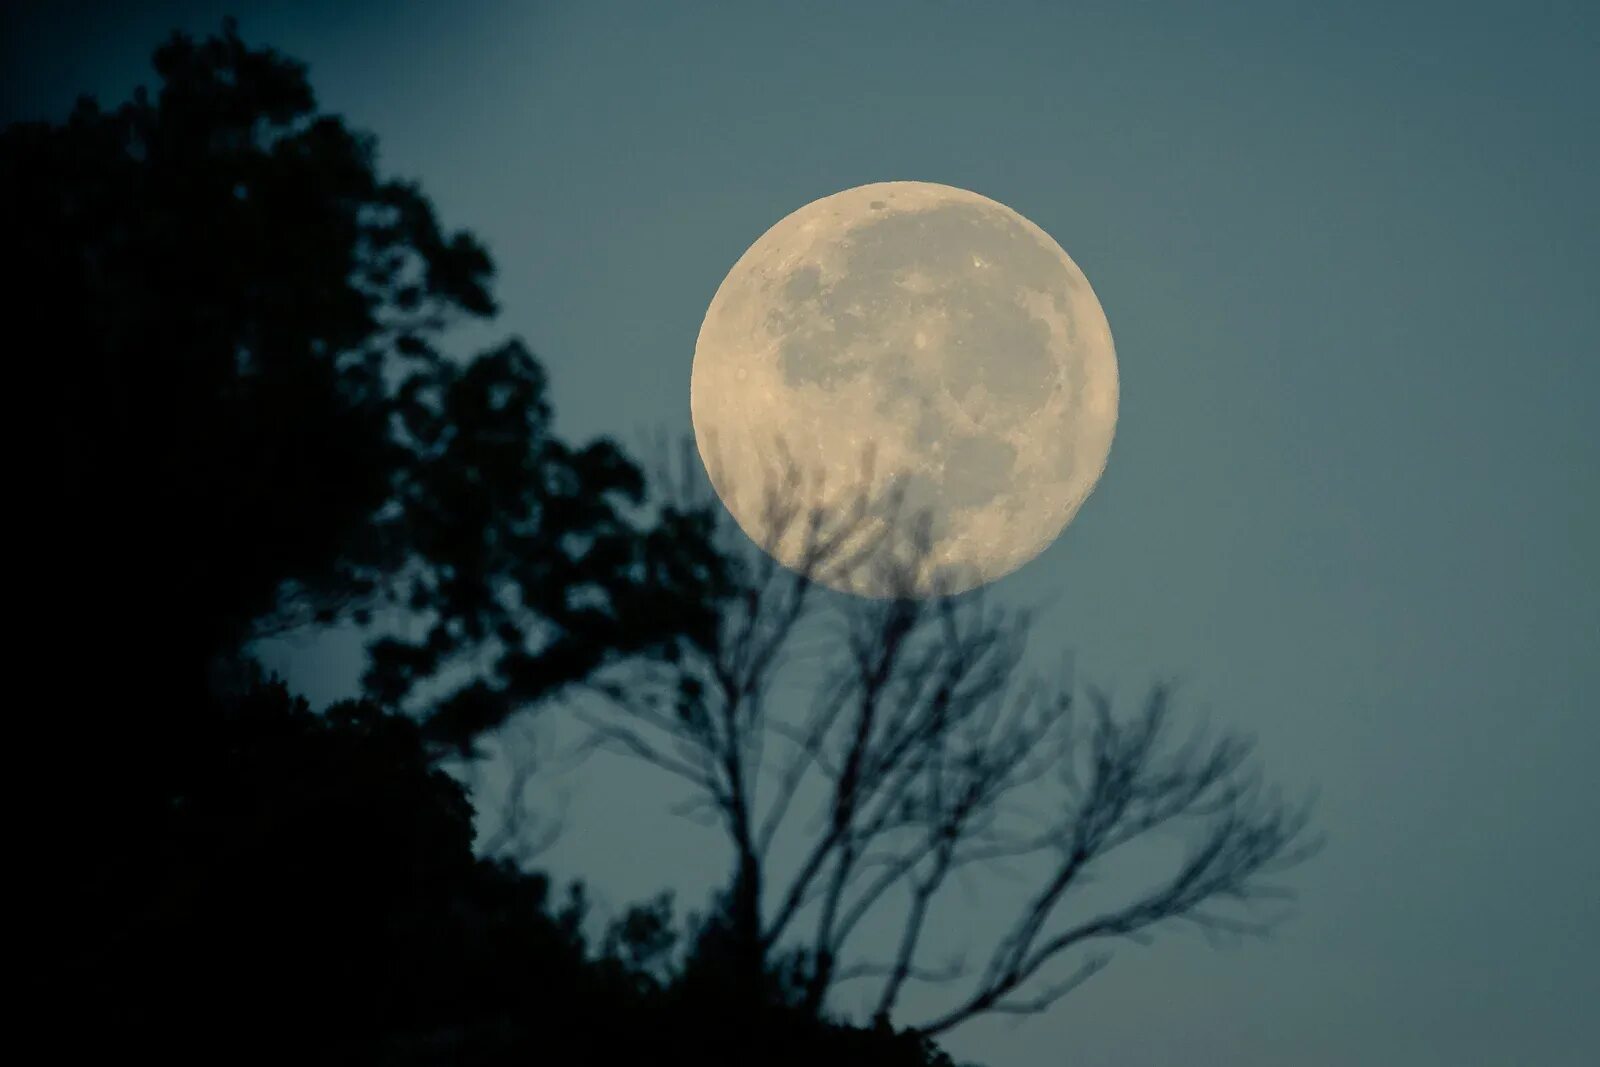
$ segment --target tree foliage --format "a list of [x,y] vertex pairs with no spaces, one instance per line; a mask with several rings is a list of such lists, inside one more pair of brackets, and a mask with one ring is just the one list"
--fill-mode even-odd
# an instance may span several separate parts
[[[55,1040],[82,1056],[158,1054],[165,1062],[284,1060],[377,1064],[834,1062],[926,1067],[947,1062],[919,1036],[823,1025],[779,999],[730,1017],[713,922],[684,931],[664,898],[616,917],[597,937],[581,885],[559,894],[547,877],[474,854],[473,808],[440,760],[607,663],[676,656],[713,635],[725,580],[703,516],[651,501],[638,467],[606,440],[576,447],[553,435],[543,366],[515,339],[462,359],[443,349],[451,325],[493,314],[490,257],[470,234],[446,232],[419,187],[378,175],[374,141],[317,108],[302,64],[244,43],[231,24],[204,42],[176,36],[154,52],[160,87],[108,111],[84,99],[63,124],[19,123],[0,133],[0,171],[13,246],[26,267],[17,304],[27,396],[45,424],[25,465],[37,480],[27,623],[51,689],[47,753],[58,776],[47,994],[77,1020]],[[260,637],[332,622],[356,626],[372,639],[365,698],[317,712],[252,666],[249,646]]]
[[[419,187],[377,174],[375,140],[318,111],[303,66],[270,50],[249,48],[231,28],[204,43],[176,37],[154,53],[161,88],[108,111],[84,99],[64,124],[17,124],[0,136],[0,160],[16,252],[28,266],[20,308],[39,351],[29,398],[51,426],[36,459],[52,587],[41,603],[42,628],[71,644],[89,608],[117,620],[117,639],[95,641],[89,654],[110,669],[169,667],[173,678],[201,679],[260,635],[336,620],[372,626],[400,612],[421,635],[374,635],[371,692],[392,705],[439,681],[412,709],[430,719],[429,736],[457,746],[613,656],[664,653],[710,632],[717,567],[690,516],[649,508],[639,469],[607,440],[575,447],[552,435],[543,367],[516,339],[461,360],[440,348],[450,325],[493,314],[491,258],[471,235],[445,231]],[[464,683],[449,668],[467,658],[490,668]]]
[[84,1039],[120,1050],[158,1049],[166,1062],[293,1058],[342,1064],[663,1063],[773,1063],[932,1067],[949,1063],[917,1035],[823,1025],[777,1000],[746,1016],[730,1014],[714,933],[708,925],[685,946],[667,897],[625,911],[599,929],[581,883],[560,890],[545,876],[473,856],[472,812],[460,782],[439,770],[416,722],[364,702],[346,702],[317,714],[279,684],[258,683],[206,717],[210,726],[189,746],[192,760],[174,782],[164,817],[144,843],[165,853],[144,883],[117,887],[121,902],[93,953],[76,961],[68,993],[94,1021]]

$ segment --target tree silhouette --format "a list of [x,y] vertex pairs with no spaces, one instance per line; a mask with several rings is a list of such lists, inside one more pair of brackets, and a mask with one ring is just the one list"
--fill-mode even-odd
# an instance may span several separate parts
[[[663,899],[623,913],[596,940],[581,887],[558,894],[547,877],[475,855],[472,807],[440,760],[598,668],[635,658],[676,658],[714,638],[726,577],[705,515],[649,499],[640,470],[608,441],[576,448],[552,436],[542,366],[514,339],[467,358],[444,351],[451,324],[492,314],[490,257],[472,237],[444,232],[420,188],[378,176],[374,141],[317,109],[303,66],[273,51],[246,46],[231,23],[205,42],[176,36],[154,53],[161,87],[108,111],[85,99],[63,124],[19,123],[0,133],[0,186],[22,276],[15,305],[25,396],[44,422],[24,465],[36,482],[25,562],[40,588],[23,605],[33,667],[49,681],[44,751],[57,770],[46,991],[73,1017],[56,1042],[84,1056],[158,1053],[165,1062],[264,1060],[381,1064],[837,1062],[912,1067],[949,1063],[919,1035],[822,1024],[781,997],[730,1019],[713,920],[683,938]],[[262,636],[335,621],[364,628],[373,640],[364,699],[317,712],[251,666],[250,643]],[[385,629],[394,614],[422,627],[420,637]]]
[[64,125],[15,124],[0,139],[0,159],[17,253],[28,266],[20,308],[29,335],[46,345],[27,368],[40,379],[30,396],[53,426],[36,458],[53,584],[40,628],[69,636],[91,606],[126,620],[112,640],[95,640],[90,654],[107,669],[153,669],[151,648],[175,681],[212,678],[254,638],[316,621],[369,623],[387,605],[427,624],[421,638],[378,640],[370,674],[374,695],[396,704],[465,655],[493,666],[479,681],[430,694],[430,736],[458,746],[503,719],[507,706],[535,700],[617,654],[660,652],[709,629],[714,557],[697,549],[693,517],[649,511],[639,470],[609,441],[576,448],[552,436],[543,369],[515,339],[467,359],[450,358],[439,346],[452,323],[493,313],[489,254],[470,235],[445,233],[418,187],[377,175],[374,139],[317,110],[302,66],[272,51],[247,48],[232,28],[200,44],[178,36],[154,53],[162,87],[108,112],[84,99]]
[[706,976],[717,966],[708,923],[686,963],[667,898],[624,911],[592,939],[590,909],[581,884],[559,893],[547,877],[473,856],[472,811],[460,782],[440,771],[417,723],[367,703],[347,702],[316,714],[279,684],[257,683],[209,716],[162,825],[144,844],[163,851],[136,909],[120,911],[90,965],[74,969],[63,989],[95,1023],[74,1048],[159,1049],[168,1062],[294,1057],[315,1062],[374,1064],[495,1064],[532,1061],[604,1065],[620,1062],[813,1064],[825,1055],[846,1066],[930,1067],[949,1062],[917,1035],[817,1024],[792,1004],[774,1000],[743,1016],[731,1016],[726,988]]
[[[1038,1013],[1105,965],[1107,942],[1143,938],[1160,925],[1186,921],[1213,937],[1265,934],[1282,915],[1264,907],[1286,895],[1271,879],[1310,855],[1309,804],[1290,805],[1261,783],[1247,740],[1233,734],[1176,738],[1168,687],[1157,687],[1139,714],[1118,717],[1107,694],[1023,679],[1020,672],[1028,613],[995,609],[978,592],[942,596],[923,516],[904,514],[891,478],[879,492],[869,457],[854,497],[826,498],[820,476],[782,458],[771,473],[756,547],[726,523],[723,542],[732,556],[745,546],[717,639],[674,661],[653,662],[588,682],[603,710],[578,707],[595,743],[646,762],[688,783],[695,792],[688,810],[708,812],[731,843],[735,866],[722,901],[733,963],[747,989],[775,970],[793,969],[804,1010],[821,1014],[834,987],[847,980],[878,979],[875,1017],[890,1019],[908,982],[968,980],[947,1011],[912,1024],[917,1033],[940,1034],[982,1013]],[[1032,893],[976,974],[949,963],[931,967],[918,955],[931,906],[956,872],[1005,860],[1032,863]],[[1069,918],[1074,893],[1112,858],[1171,828],[1189,832],[1188,853],[1106,911]],[[853,935],[891,899],[903,900],[898,944],[887,960],[845,959]],[[801,834],[793,870],[778,870],[772,848],[801,795],[816,802],[816,818]],[[778,699],[787,661],[798,652],[822,679],[800,710]],[[818,589],[819,576],[849,586],[851,568],[881,568],[869,586],[896,591],[880,600],[832,595]],[[707,491],[688,448],[676,482],[688,508]],[[786,569],[764,547],[790,545],[797,565]],[[1063,975],[1058,965],[1088,949]]]
[[[649,511],[639,470],[607,441],[576,448],[551,436],[543,368],[516,340],[460,360],[439,347],[451,323],[492,313],[490,257],[471,236],[445,233],[418,187],[377,176],[374,141],[317,110],[302,66],[268,49],[248,48],[232,27],[202,43],[175,36],[153,56],[161,87],[107,112],[84,99],[64,124],[17,123],[0,134],[0,174],[22,275],[18,334],[37,346],[22,362],[28,397],[45,426],[29,456],[37,595],[25,603],[41,675],[69,681],[50,724],[56,751],[71,751],[90,788],[67,791],[65,819],[99,829],[92,849],[63,843],[85,913],[102,913],[154,860],[142,841],[154,830],[221,690],[240,675],[252,639],[306,623],[345,620],[373,631],[372,691],[393,706],[434,678],[429,702],[410,701],[430,741],[460,749],[507,714],[618,656],[668,653],[710,627],[717,560],[696,536],[695,517]],[[417,640],[383,636],[386,604],[425,627]],[[493,667],[465,683],[448,668],[467,656]]]

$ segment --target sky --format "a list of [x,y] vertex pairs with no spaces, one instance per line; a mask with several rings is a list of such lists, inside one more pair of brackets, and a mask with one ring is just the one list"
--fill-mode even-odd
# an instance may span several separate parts
[[[1118,949],[1111,968],[1042,1017],[971,1024],[944,1044],[991,1067],[1586,1065],[1600,1057],[1600,849],[1593,843],[1600,760],[1600,209],[1600,7],[1587,2],[1256,2],[470,3],[448,4],[236,4],[243,36],[308,60],[321,105],[378,134],[384,171],[420,180],[449,226],[473,229],[496,256],[501,313],[493,332],[523,335],[548,366],[559,431],[574,438],[689,432],[688,375],[700,319],[728,268],[769,225],[807,202],[869,181],[920,180],[968,188],[1010,206],[1049,232],[1085,271],[1111,322],[1121,377],[1121,414],[1104,478],[1054,545],[992,590],[1003,603],[1052,596],[1034,641],[1133,702],[1155,678],[1176,677],[1189,715],[1253,733],[1271,776],[1291,787],[1316,785],[1327,849],[1296,875],[1297,915],[1273,940],[1220,951],[1182,931]],[[671,813],[678,791],[622,761],[594,760],[562,782],[569,828],[544,861],[622,903],[670,886],[693,905],[726,873],[716,836]],[[213,29],[227,4],[8,4],[2,117],[61,117],[80,90],[112,103],[149,78],[147,52],[170,28]],[[268,659],[319,700],[349,692],[359,665],[348,642],[321,639],[274,647]],[[976,898],[968,925],[948,915],[938,935],[956,941],[1017,899],[1001,885]]]

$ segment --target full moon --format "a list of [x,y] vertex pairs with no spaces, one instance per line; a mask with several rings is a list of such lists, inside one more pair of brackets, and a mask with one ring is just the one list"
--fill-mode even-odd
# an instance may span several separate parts
[[[808,569],[804,521],[775,532],[769,501],[779,472],[793,469],[806,477],[784,491],[804,495],[803,508],[844,515],[853,502],[871,501],[858,523],[887,558],[904,539],[889,530],[911,517],[923,518],[914,575],[893,583],[885,566],[816,570],[815,579],[838,590],[871,597],[960,593],[1010,573],[1042,553],[1073,518],[1106,467],[1118,410],[1118,371],[1107,317],[1082,271],[1048,234],[1009,207],[968,190],[924,182],[884,182],[852,188],[807,204],[770,227],[734,264],[711,301],[696,343],[689,389],[696,442],[717,494],[745,533],[790,569]],[[899,500],[893,513],[879,502]]]

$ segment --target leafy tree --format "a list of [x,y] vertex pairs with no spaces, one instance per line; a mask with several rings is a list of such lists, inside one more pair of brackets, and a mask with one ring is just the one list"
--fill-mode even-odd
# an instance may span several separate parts
[[[250,49],[232,27],[200,44],[178,36],[154,52],[161,87],[107,112],[85,98],[64,124],[18,123],[0,134],[0,159],[14,252],[27,267],[18,308],[34,345],[28,398],[51,426],[34,457],[50,586],[38,620],[74,665],[87,656],[99,677],[161,668],[173,684],[202,685],[256,637],[315,622],[371,623],[389,605],[425,626],[420,638],[376,635],[370,688],[385,703],[400,703],[465,657],[492,667],[471,684],[439,680],[424,707],[431,737],[459,747],[518,707],[582,676],[610,656],[664,653],[712,628],[716,560],[696,538],[698,517],[647,508],[641,472],[607,440],[576,448],[552,436],[543,367],[514,339],[468,359],[450,359],[439,346],[452,323],[493,314],[490,256],[471,235],[444,231],[419,187],[378,175],[374,139],[317,110],[303,66],[268,49]],[[104,618],[108,631],[88,637],[84,617]]]
[[730,1012],[726,987],[705,979],[716,951],[703,926],[685,953],[668,898],[626,910],[591,940],[592,916],[581,884],[559,893],[547,877],[473,856],[472,812],[460,782],[438,770],[417,722],[364,702],[346,702],[316,714],[279,684],[256,684],[209,716],[159,832],[147,842],[165,853],[150,881],[66,990],[92,1022],[73,1051],[160,1049],[166,1062],[281,1058],[356,1064],[495,1064],[526,1061],[605,1065],[618,1062],[815,1064],[825,1057],[844,1066],[935,1067],[949,1062],[917,1035],[818,1024],[793,1005],[774,1000],[745,1016]]
[[[247,47],[231,25],[202,43],[176,36],[154,53],[161,87],[108,111],[85,99],[64,124],[19,123],[0,133],[0,173],[13,248],[26,268],[16,305],[26,397],[47,424],[27,462],[36,481],[29,566],[42,587],[27,607],[49,696],[57,774],[53,956],[43,982],[76,1019],[56,1040],[74,1053],[160,1054],[165,1062],[265,1060],[382,1064],[819,1062],[924,1067],[946,1062],[919,1036],[823,1025],[780,998],[730,1019],[712,922],[684,940],[665,900],[626,912],[593,944],[581,886],[559,895],[546,877],[477,857],[465,790],[439,764],[508,717],[607,664],[634,657],[674,659],[714,635],[725,576],[704,515],[649,501],[639,470],[609,442],[574,447],[552,436],[542,366],[514,339],[464,360],[442,350],[451,324],[493,314],[490,257],[470,235],[444,232],[418,187],[378,176],[372,139],[317,111],[304,67],[270,50]],[[248,648],[260,636],[333,621],[364,627],[373,640],[366,699],[316,712],[250,666]],[[390,613],[421,623],[420,637],[384,631]]]
[[[619,656],[673,654],[713,628],[718,561],[699,535],[700,518],[650,506],[639,470],[609,441],[575,447],[552,435],[542,366],[514,339],[464,359],[440,348],[451,324],[492,315],[490,258],[476,239],[444,230],[418,187],[378,175],[374,140],[317,109],[303,66],[271,50],[247,47],[231,26],[205,42],[175,36],[153,54],[160,87],[107,111],[85,98],[64,123],[17,123],[0,134],[0,172],[14,257],[24,265],[16,311],[25,402],[42,417],[25,465],[36,483],[27,508],[30,664],[57,682],[46,750],[69,755],[79,786],[61,792],[64,823],[94,831],[58,841],[82,915],[102,914],[157,861],[148,846],[218,706],[211,696],[238,687],[253,639],[315,622],[363,625],[374,640],[370,676],[374,697],[417,715],[431,744],[461,750],[508,715]],[[386,633],[382,624],[398,612],[422,632],[411,639]],[[69,943],[96,943],[97,930],[80,924],[64,931]],[[458,662],[490,665],[464,682]]]

